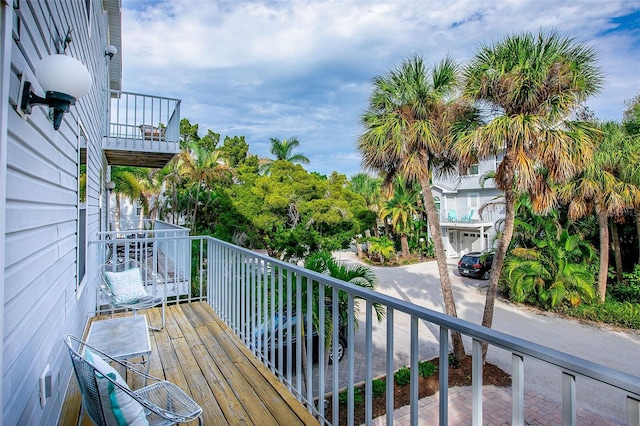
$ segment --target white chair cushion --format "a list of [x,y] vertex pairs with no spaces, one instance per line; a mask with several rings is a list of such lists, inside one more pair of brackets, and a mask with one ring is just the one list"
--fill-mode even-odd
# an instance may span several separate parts
[[84,353],[84,357],[97,368],[100,373],[96,373],[101,401],[108,424],[118,425],[145,426],[149,425],[145,415],[144,408],[141,404],[111,382],[104,376],[107,376],[128,389],[130,388],[117,371],[100,357],[95,355],[87,348]]
[[112,291],[118,300],[124,303],[133,303],[149,295],[143,285],[141,274],[140,268],[136,267],[120,272],[114,272],[104,271],[105,277],[110,286]]

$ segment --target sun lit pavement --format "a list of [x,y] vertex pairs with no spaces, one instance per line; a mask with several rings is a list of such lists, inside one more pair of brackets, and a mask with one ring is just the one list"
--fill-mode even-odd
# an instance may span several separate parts
[[[595,326],[509,303],[497,299],[494,320],[494,329],[633,374],[637,374],[637,360],[640,355],[640,333],[616,330],[601,326]],[[395,268],[373,267],[378,277],[378,291],[434,310],[444,311],[436,261]],[[587,413],[583,409],[602,414],[606,418],[626,419],[625,394],[600,384],[578,377],[577,388],[578,413]],[[475,323],[481,323],[487,282],[459,276],[457,272],[457,259],[448,259],[451,281],[459,317]],[[526,360],[525,365],[525,393],[535,400],[535,395],[559,407],[561,399],[561,370],[534,360]],[[438,356],[438,342],[439,329],[430,324],[421,322],[419,326],[419,359],[430,359]],[[385,322],[373,321],[373,377],[383,375],[386,346],[384,336]],[[360,328],[356,333],[353,346],[355,350],[354,362],[356,382],[364,378],[364,314],[360,314]],[[511,370],[511,353],[490,346],[487,360],[508,372]],[[395,321],[395,340],[400,343],[409,334],[409,319],[396,314]],[[406,345],[396,344],[394,350],[395,369],[409,363],[409,354]],[[336,258],[348,263],[359,262],[354,252],[342,251],[335,253]],[[545,424],[526,418],[524,424]],[[465,346],[469,352],[471,341],[465,338]],[[506,389],[509,400],[506,408],[510,411],[510,390]],[[485,413],[494,410],[485,403]],[[603,424],[603,418],[599,417],[596,424]],[[554,408],[553,413],[560,413]]]
[[[511,389],[492,386],[484,386],[483,391],[483,424],[488,426],[511,425]],[[562,424],[562,417],[560,405],[534,392],[525,392],[525,425],[553,426]],[[449,390],[449,414],[448,419],[450,425],[468,425],[472,423],[471,387],[456,387]],[[438,393],[419,400],[419,425],[436,425],[439,421]],[[576,413],[576,424],[583,426],[597,425],[602,426],[611,426],[625,424],[611,420],[584,409],[578,409]],[[394,414],[394,425],[399,426],[410,425],[410,406],[405,406],[396,410]],[[383,415],[372,422],[374,426],[386,425],[386,420]]]

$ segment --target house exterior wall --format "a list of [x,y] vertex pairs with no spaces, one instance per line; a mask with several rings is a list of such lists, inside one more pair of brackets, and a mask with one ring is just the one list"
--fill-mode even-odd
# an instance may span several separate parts
[[[2,231],[0,252],[5,254],[0,275],[4,297],[1,309],[3,325],[2,348],[2,424],[50,425],[56,423],[72,370],[68,352],[63,342],[64,333],[82,335],[88,317],[95,307],[97,258],[94,250],[86,250],[86,244],[80,244],[78,185],[81,140],[86,140],[87,181],[86,214],[86,241],[99,231],[103,221],[105,162],[100,145],[107,112],[108,59],[104,55],[105,47],[109,44],[107,22],[102,1],[24,0],[17,2],[0,0],[4,18],[9,14],[10,29],[3,24],[3,36],[13,33],[9,45],[10,64],[7,87],[2,87],[2,109],[7,114],[6,125],[1,120],[0,141],[6,144],[6,162],[5,174],[0,174],[0,183],[7,182],[0,204],[6,222]],[[21,117],[16,110],[23,73],[33,83],[35,67],[42,57],[57,53],[57,37],[64,37],[70,27],[72,40],[64,53],[84,63],[92,77],[91,89],[65,116],[59,130],[54,131],[46,106],[34,106],[31,116]],[[52,374],[53,394],[43,409],[40,404],[39,377],[48,364]],[[78,269],[86,271],[84,279],[78,282]],[[84,250],[86,254],[84,266],[77,262]]]
[[[495,222],[505,217],[504,206],[495,202],[503,193],[496,188],[492,178],[481,182],[481,177],[488,172],[495,171],[500,158],[491,158],[478,163],[477,170],[471,169],[467,175],[462,176],[457,174],[452,176],[434,178],[432,192],[439,201],[440,211],[441,233],[448,257],[458,257],[468,252],[486,250],[492,247],[496,235]],[[493,207],[486,206],[481,217],[478,211],[484,206],[492,203]]]

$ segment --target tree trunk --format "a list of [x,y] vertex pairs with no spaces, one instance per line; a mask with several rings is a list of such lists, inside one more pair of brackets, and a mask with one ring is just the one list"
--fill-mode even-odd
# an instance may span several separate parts
[[120,196],[117,192],[115,195],[115,201],[116,205],[115,210],[115,229],[116,231],[120,231],[120,223],[121,209]]
[[[506,205],[505,214],[504,228],[500,237],[492,265],[491,273],[487,291],[483,316],[482,325],[491,329],[492,324],[499,280],[502,268],[504,264],[506,253],[510,244],[513,235],[515,222],[515,193],[510,189],[505,192],[505,201]],[[487,344],[483,342],[483,363],[486,361]]]
[[600,262],[598,276],[598,289],[597,287],[599,302],[604,304],[606,293],[609,259],[609,230],[606,212],[601,212],[599,207],[596,207],[597,211],[597,216],[599,228],[599,234],[600,242],[599,246],[600,252]]
[[407,257],[408,257],[410,253],[409,251],[409,247],[407,234],[403,233],[400,238],[401,240],[401,244],[402,256],[406,258]]
[[618,283],[621,283],[623,280],[623,269],[621,253],[620,239],[619,239],[617,223],[615,223],[612,218],[610,221],[611,229],[612,245],[613,245],[616,270],[616,278]]
[[[429,227],[433,239],[444,302],[446,314],[457,318],[457,314],[446,261],[446,254],[440,230],[440,224],[433,196],[431,192],[429,178],[422,178],[420,182],[422,189],[423,199]],[[454,356],[459,360],[464,358],[466,354],[461,334],[452,330],[451,335]]]

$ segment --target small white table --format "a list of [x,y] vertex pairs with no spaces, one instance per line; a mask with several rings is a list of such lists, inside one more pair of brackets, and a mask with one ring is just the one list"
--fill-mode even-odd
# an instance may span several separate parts
[[151,353],[151,348],[146,315],[134,315],[132,316],[120,317],[92,322],[87,338],[88,344],[118,360],[126,360],[133,358],[142,357],[142,364],[145,364],[147,374],[149,370],[149,356]]

